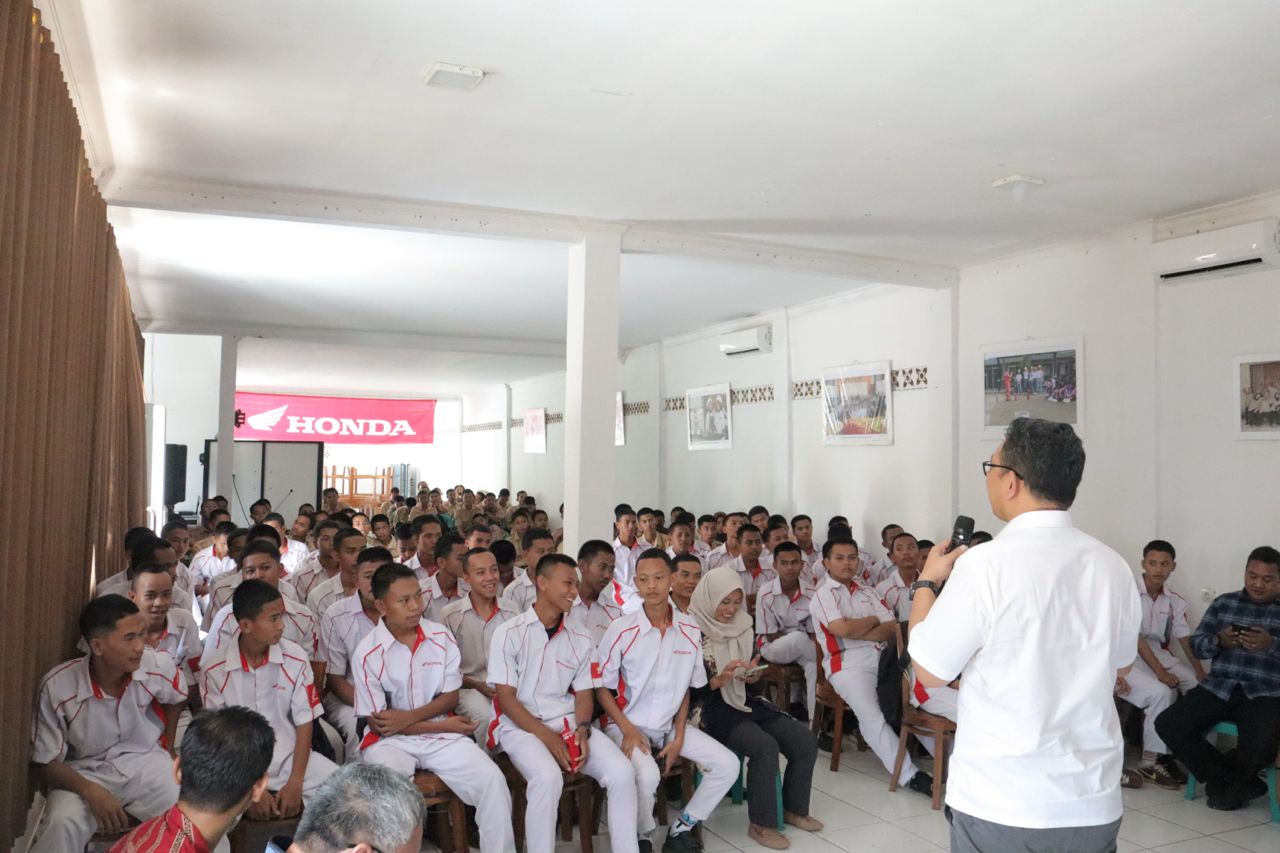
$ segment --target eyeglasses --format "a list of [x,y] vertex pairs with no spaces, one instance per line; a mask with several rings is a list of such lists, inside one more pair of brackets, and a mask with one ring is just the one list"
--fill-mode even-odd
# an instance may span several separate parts
[[990,470],[995,469],[1002,469],[1010,471],[1019,479],[1023,479],[1022,475],[1015,469],[1009,466],[988,461],[981,462],[984,477],[989,474]]

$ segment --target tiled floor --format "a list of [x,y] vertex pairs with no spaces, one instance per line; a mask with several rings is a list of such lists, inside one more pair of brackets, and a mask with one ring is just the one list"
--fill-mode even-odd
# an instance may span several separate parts
[[[903,789],[891,795],[887,790],[887,774],[871,753],[859,753],[850,748],[843,751],[841,771],[829,772],[829,755],[820,752],[810,812],[826,825],[823,831],[813,835],[788,828],[787,834],[796,853],[929,853],[948,849],[949,828],[941,812],[933,812],[928,798]],[[1181,792],[1151,787],[1124,792],[1126,811],[1120,831],[1119,853],[1241,853],[1280,853],[1280,823],[1273,824],[1263,798],[1237,812],[1219,812],[1208,809],[1202,797],[1188,803]],[[704,826],[704,843],[707,853],[756,853],[765,849],[748,841],[746,805],[732,806],[726,799]],[[557,853],[579,853],[577,840],[557,845]],[[610,853],[606,835],[595,838],[595,853]],[[655,839],[655,849],[661,849],[660,839]]]

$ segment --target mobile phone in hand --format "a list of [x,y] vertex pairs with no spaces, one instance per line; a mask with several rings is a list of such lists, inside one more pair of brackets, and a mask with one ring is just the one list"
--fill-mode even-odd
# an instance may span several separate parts
[[974,531],[975,523],[972,518],[962,515],[958,515],[955,520],[950,539],[950,544],[945,553],[949,553],[960,547],[969,545]]
[[767,668],[768,664],[762,664],[758,666],[740,669],[743,677],[750,677],[764,672]]
[[1236,634],[1247,632],[1253,630],[1252,626],[1240,623],[1232,623],[1230,627]]

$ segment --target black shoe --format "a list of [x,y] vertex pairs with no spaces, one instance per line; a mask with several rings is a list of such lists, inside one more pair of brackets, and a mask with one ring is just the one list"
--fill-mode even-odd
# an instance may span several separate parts
[[1166,754],[1157,757],[1156,763],[1163,766],[1171,777],[1180,785],[1185,786],[1188,780],[1187,774],[1179,765],[1172,755]]
[[923,771],[918,771],[906,785],[911,790],[926,796],[932,797],[933,791],[933,778]]
[[1255,777],[1238,791],[1245,801],[1249,801],[1268,794],[1268,787],[1266,782],[1262,778]]
[[1237,810],[1244,806],[1246,800],[1239,794],[1235,791],[1229,789],[1224,791],[1212,793],[1207,796],[1207,804],[1209,808],[1217,810],[1230,811]]
[[817,741],[818,749],[828,753],[832,752],[834,744],[834,740],[832,735],[823,731],[817,735]]
[[653,849],[651,841],[645,837],[638,840],[638,847],[639,853],[653,853]]
[[694,832],[690,830],[679,834],[668,834],[662,849],[662,853],[698,853],[702,850],[702,846],[699,842]]

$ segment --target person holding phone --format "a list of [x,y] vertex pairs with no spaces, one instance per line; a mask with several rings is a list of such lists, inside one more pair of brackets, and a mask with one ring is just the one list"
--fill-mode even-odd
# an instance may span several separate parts
[[708,685],[700,691],[702,729],[747,762],[748,836],[757,844],[772,849],[788,849],[790,840],[775,828],[778,805],[775,782],[778,774],[780,752],[787,760],[782,789],[784,823],[812,833],[823,829],[822,823],[809,815],[813,771],[817,756],[817,740],[807,727],[760,697],[748,695],[747,687],[759,681],[763,670],[759,656],[753,657],[754,635],[752,620],[743,609],[744,595],[737,571],[727,565],[709,571],[693,591],[689,609],[701,629],[703,661],[708,673]]
[[[1205,784],[1209,808],[1234,811],[1268,790],[1257,774],[1274,761],[1280,746],[1280,551],[1267,545],[1252,550],[1246,563],[1243,589],[1219,596],[1210,605],[1189,643],[1196,657],[1213,661],[1207,678],[1156,718],[1155,728],[1176,758]],[[1236,722],[1239,734],[1233,754],[1222,754],[1204,737],[1207,730],[1220,721]]]

